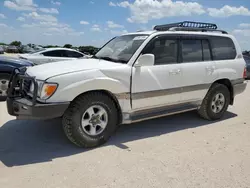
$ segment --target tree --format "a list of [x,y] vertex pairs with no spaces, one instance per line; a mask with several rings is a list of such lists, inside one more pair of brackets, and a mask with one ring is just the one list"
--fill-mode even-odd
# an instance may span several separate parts
[[79,51],[83,52],[81,53],[86,53],[86,52],[92,55],[94,55],[98,50],[98,48],[91,46],[80,46],[79,49]]
[[14,41],[10,43],[10,45],[15,46],[21,47],[20,46],[23,44],[19,41]]
[[45,48],[56,48],[61,46],[55,45],[48,45],[46,46],[42,46]]
[[64,48],[71,48],[74,47],[70,44],[66,44],[65,43]]

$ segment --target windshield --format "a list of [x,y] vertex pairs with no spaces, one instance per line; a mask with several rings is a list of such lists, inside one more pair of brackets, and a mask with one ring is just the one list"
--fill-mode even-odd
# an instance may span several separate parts
[[145,40],[148,36],[149,35],[145,35],[140,34],[136,35],[126,35],[115,38],[106,44],[94,57],[100,59],[104,59],[110,61],[121,63],[128,63],[128,62],[133,55]]

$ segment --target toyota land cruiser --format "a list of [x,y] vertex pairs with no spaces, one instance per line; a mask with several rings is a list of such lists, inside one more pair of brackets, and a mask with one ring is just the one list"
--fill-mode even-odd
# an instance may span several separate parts
[[[69,140],[80,147],[94,147],[105,143],[118,127],[119,124],[126,124],[192,110],[197,110],[200,116],[208,120],[216,120],[222,117],[229,105],[233,105],[235,96],[243,92],[247,86],[245,81],[246,73],[245,62],[239,45],[234,37],[222,30],[218,30],[216,24],[185,21],[183,22],[156,26],[153,31],[129,33],[112,39],[106,44],[91,58],[45,64],[28,68],[24,74],[20,73],[18,69],[13,72],[8,92],[7,106],[9,114],[15,116],[19,119],[49,119],[61,117],[64,131]],[[18,89],[16,85],[22,85]]]

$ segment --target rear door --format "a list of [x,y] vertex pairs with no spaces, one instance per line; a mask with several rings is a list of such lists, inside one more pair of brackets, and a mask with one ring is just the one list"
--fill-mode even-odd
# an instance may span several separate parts
[[207,92],[211,84],[217,79],[218,75],[216,71],[215,63],[212,60],[211,50],[210,43],[208,38],[202,37],[197,38],[192,36],[182,36],[181,39],[180,52],[181,50],[181,74],[182,80],[181,84],[182,88],[182,92],[181,101],[184,102],[199,102],[203,99]]

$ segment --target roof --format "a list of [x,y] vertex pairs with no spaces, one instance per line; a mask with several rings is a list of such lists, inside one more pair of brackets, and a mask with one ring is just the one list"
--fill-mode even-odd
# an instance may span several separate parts
[[144,35],[150,35],[158,31],[153,30],[151,31],[141,31],[130,33],[122,34],[125,35],[141,35],[139,34]]
[[63,50],[74,51],[80,53],[82,53],[78,51],[73,49],[68,48],[64,48],[58,47],[56,48],[48,48],[37,52],[37,54],[42,53],[40,52],[45,52],[57,50]]
[[56,48],[49,48],[45,49],[45,51],[49,51],[58,50],[63,50],[76,51],[76,50],[68,48],[64,48],[58,47]]
[[159,31],[153,30],[151,31],[142,31],[130,33],[124,34],[125,35],[136,35],[140,34],[145,35],[143,34],[149,35],[156,34],[154,35],[165,34],[185,34],[196,35],[200,35],[217,36],[230,36],[230,34],[222,34],[224,33],[213,31],[215,32],[210,31],[206,32],[198,31]]
[[154,33],[155,35],[162,34],[188,34],[186,33],[193,35],[205,35],[212,36],[210,35],[219,36],[225,36],[229,34],[226,31],[222,30],[218,30],[218,28],[216,24],[212,23],[208,23],[189,21],[182,21],[184,22],[170,23],[162,25],[156,25],[153,30],[154,31],[141,31],[134,33],[129,33],[126,35],[141,34],[146,34],[151,35]]

